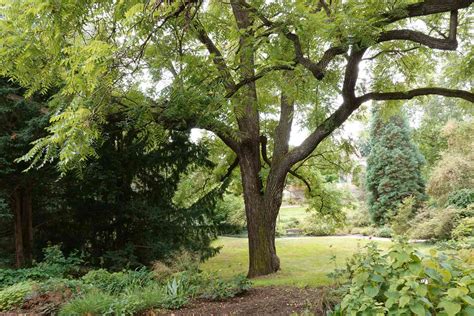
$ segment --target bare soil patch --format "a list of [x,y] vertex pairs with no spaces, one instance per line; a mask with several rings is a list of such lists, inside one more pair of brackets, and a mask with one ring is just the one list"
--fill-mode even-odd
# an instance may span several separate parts
[[335,302],[331,302],[331,296],[328,288],[301,288],[274,286],[253,288],[243,295],[221,302],[217,302],[202,300],[196,300],[192,302],[184,308],[174,311],[169,311],[165,313],[158,313],[157,315],[181,316],[188,315],[289,315],[296,313],[310,312],[315,315],[325,315],[325,311]]

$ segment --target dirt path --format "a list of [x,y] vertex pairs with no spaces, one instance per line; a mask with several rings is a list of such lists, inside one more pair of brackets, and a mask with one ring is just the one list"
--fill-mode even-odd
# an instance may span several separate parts
[[201,300],[193,302],[185,308],[175,311],[169,311],[158,315],[178,316],[191,315],[290,315],[294,313],[300,314],[306,312],[310,312],[315,315],[325,315],[325,311],[330,304],[330,296],[328,288],[299,288],[291,287],[271,286],[269,287],[259,287],[251,289],[244,295],[221,302],[212,302]]

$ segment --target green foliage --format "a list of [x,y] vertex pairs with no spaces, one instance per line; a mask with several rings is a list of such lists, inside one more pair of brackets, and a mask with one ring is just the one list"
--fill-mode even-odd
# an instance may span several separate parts
[[25,298],[33,289],[33,283],[27,281],[25,282],[20,282],[2,289],[0,292],[0,312],[6,312],[10,311],[16,307],[19,307],[23,302]]
[[306,219],[301,226],[305,235],[312,236],[328,236],[332,235],[336,232],[336,228],[340,226],[340,225],[330,218],[326,217],[319,216],[315,214],[316,215],[312,215]]
[[244,205],[242,197],[231,194],[224,195],[222,200],[217,203],[215,211],[216,215],[216,220],[218,220],[220,224],[218,229],[220,234],[233,234],[242,232],[246,227],[246,218]]
[[446,137],[443,137],[443,129],[448,122],[454,120],[461,121],[473,114],[472,109],[460,107],[458,101],[454,99],[435,97],[436,98],[416,102],[416,108],[422,115],[420,124],[413,130],[413,139],[423,155],[426,161],[424,168],[424,172],[425,176],[431,174],[432,170],[442,155],[442,152],[448,148],[448,141]]
[[83,281],[79,279],[55,278],[50,278],[48,279],[37,283],[35,289],[37,293],[44,294],[50,292],[54,292],[67,293],[69,292],[73,294],[79,294],[82,290],[87,289],[87,285]]
[[386,226],[381,226],[383,227],[379,227],[375,232],[374,235],[378,237],[389,238],[393,237],[394,235],[394,229],[390,227]]
[[421,170],[424,160],[416,147],[411,140],[409,127],[406,118],[402,115],[393,115],[387,118],[381,112],[376,110],[373,115],[370,138],[370,143],[371,150],[367,162],[367,187],[369,194],[368,202],[370,207],[370,212],[372,219],[376,224],[381,225],[387,222],[390,216],[395,216],[400,203],[409,196],[413,196],[415,209],[419,207],[422,201],[426,199],[425,192],[425,185],[421,174]]
[[[461,122],[449,121],[444,127],[441,134],[447,141],[447,149],[441,153],[441,158],[436,164],[432,172],[428,182],[427,191],[436,201],[441,206],[447,203],[450,195],[456,192],[464,189],[471,190],[474,186],[474,141],[471,136],[474,132],[474,125],[470,119],[465,122]],[[465,198],[470,199],[470,197]]]
[[[88,314],[99,315],[133,315],[151,309],[179,309],[188,303],[191,298],[198,296],[213,300],[220,300],[237,295],[249,289],[251,284],[248,279],[240,275],[228,280],[212,278],[197,271],[185,271],[178,273],[171,277],[163,284],[150,281],[147,277],[143,277],[145,271],[141,271],[138,275],[135,271],[124,271],[120,273],[109,273],[103,270],[96,270],[88,273],[78,283],[82,290],[76,293],[72,300],[62,306],[59,315],[84,315]],[[59,281],[54,284],[61,284]],[[41,288],[45,288],[42,284]]]
[[149,285],[152,281],[152,275],[145,267],[138,270],[126,270],[124,271],[111,273],[103,269],[93,270],[84,275],[81,279],[85,284],[91,285],[107,293],[114,294],[120,293],[127,289],[143,287]]
[[[466,228],[463,224],[459,229],[461,230],[457,234],[462,232],[467,233],[469,232],[469,220],[467,219],[474,217],[474,204],[470,204],[467,208],[463,209],[451,206],[443,208],[435,207],[426,207],[422,209],[412,221],[412,226],[407,234],[412,238],[422,239],[446,240],[454,237],[454,229],[462,222],[468,224]],[[465,227],[468,231],[463,231]]]
[[188,287],[186,287],[186,278],[179,278],[175,277],[167,282],[165,289],[166,289],[166,294],[165,299],[163,303],[163,307],[170,309],[178,309],[188,303],[189,298],[188,296],[191,289]]
[[447,203],[448,205],[452,205],[461,208],[467,208],[470,204],[474,204],[474,189],[460,189],[462,190],[453,191],[453,192],[449,194]]
[[390,225],[393,231],[398,235],[405,235],[411,227],[411,221],[413,217],[414,213],[415,202],[416,202],[414,198],[410,196],[410,197],[406,198],[400,203],[395,215],[390,219]]
[[411,238],[420,239],[445,240],[451,238],[451,233],[459,220],[460,213],[458,209],[453,207],[444,208],[426,207],[419,212],[415,217],[412,223],[412,227],[408,233]]
[[65,257],[58,246],[52,246],[44,249],[44,260],[35,264],[32,268],[14,269],[0,269],[0,288],[12,285],[21,282],[29,280],[42,281],[52,278],[63,278],[77,272],[82,261],[77,255],[73,254],[67,257]]
[[405,242],[396,242],[385,255],[373,244],[368,245],[364,253],[357,254],[347,263],[347,269],[339,274],[351,277],[345,285],[345,294],[340,305],[331,315],[422,315],[444,313],[448,315],[464,314],[468,315],[474,311],[474,270],[462,264],[459,260],[431,249],[430,255],[424,255]]
[[234,297],[245,292],[251,288],[252,282],[243,275],[238,275],[231,279],[232,280],[212,279],[207,286],[202,295],[202,297],[215,301],[223,300]]
[[59,315],[82,315],[93,314],[100,315],[104,313],[109,310],[109,306],[114,302],[113,297],[109,294],[98,291],[91,291],[82,296],[78,298],[74,299],[63,306],[60,311]]
[[454,239],[458,240],[464,238],[470,237],[474,237],[474,217],[469,217],[460,220],[458,225],[453,229],[451,235]]

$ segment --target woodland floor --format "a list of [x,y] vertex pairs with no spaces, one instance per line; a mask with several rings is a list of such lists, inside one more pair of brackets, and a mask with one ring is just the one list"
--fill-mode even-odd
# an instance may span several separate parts
[[[185,308],[178,310],[156,315],[174,315],[178,316],[191,315],[291,315],[296,313],[300,315],[308,312],[312,315],[325,315],[326,306],[329,293],[327,288],[301,288],[281,286],[270,286],[253,288],[243,295],[221,302],[211,302],[203,300],[197,300],[193,302]],[[153,315],[152,313],[147,315]]]

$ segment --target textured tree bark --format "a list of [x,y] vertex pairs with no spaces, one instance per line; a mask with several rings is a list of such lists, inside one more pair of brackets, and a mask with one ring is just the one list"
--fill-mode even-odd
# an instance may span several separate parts
[[33,256],[32,254],[33,250],[33,236],[32,213],[32,196],[31,187],[28,185],[23,188],[22,193],[22,223],[23,243],[24,265],[31,265]]
[[261,163],[259,145],[259,140],[254,140],[248,149],[240,152],[239,159],[244,195],[247,223],[249,246],[249,264],[248,277],[254,277],[274,273],[280,269],[280,261],[277,255],[275,243],[276,222],[278,214],[282,201],[282,196],[286,174],[278,164],[272,167],[264,190],[261,178],[260,179]]
[[23,239],[22,210],[21,195],[18,188],[13,192],[12,201],[12,208],[14,212],[14,222],[15,240],[15,244],[16,266],[18,268],[23,267],[25,262],[23,244]]
[[27,186],[23,188],[21,187],[17,187],[13,193],[11,203],[14,214],[14,227],[16,267],[18,268],[23,267],[32,263],[33,238],[32,217],[32,201],[31,188]]
[[263,194],[261,180],[259,177],[260,159],[256,160],[245,159],[245,155],[240,160],[240,164],[244,194],[247,223],[249,246],[249,264],[248,277],[253,277],[270,274],[279,270],[280,266],[280,262],[276,252],[275,241],[276,218],[281,204],[281,193],[279,203],[269,203],[268,194]]

